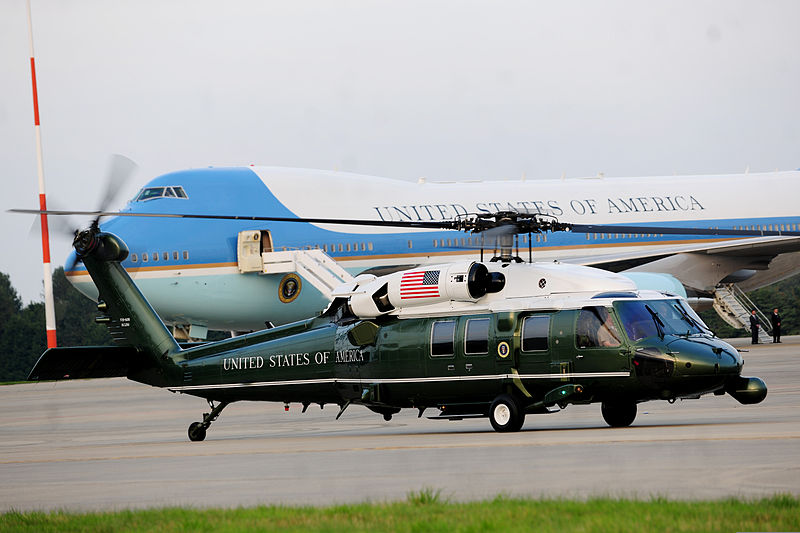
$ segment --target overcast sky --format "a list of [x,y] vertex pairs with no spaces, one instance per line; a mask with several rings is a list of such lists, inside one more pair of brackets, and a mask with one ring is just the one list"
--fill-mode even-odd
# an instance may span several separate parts
[[[211,165],[254,164],[333,169],[405,179],[504,178],[553,178],[591,175],[624,176],[750,172],[800,168],[800,1],[584,1],[562,2],[464,1],[376,2],[354,1],[152,1],[32,0],[32,8],[47,193],[51,208],[95,209],[110,154],[119,152],[138,162],[139,170],[114,207],[120,207],[145,181],[168,171]],[[5,213],[11,207],[38,207],[36,165],[25,0],[1,0],[0,5],[0,168],[2,175],[0,271],[7,273],[25,302],[42,299],[41,247],[36,237],[28,237],[33,218]],[[62,238],[51,245],[54,265],[63,264],[70,245]]]

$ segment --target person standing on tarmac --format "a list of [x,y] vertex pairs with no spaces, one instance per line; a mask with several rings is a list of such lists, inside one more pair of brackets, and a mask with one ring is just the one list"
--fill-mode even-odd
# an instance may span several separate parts
[[774,308],[771,318],[773,334],[773,343],[780,343],[781,327],[781,318],[778,312],[778,308]]
[[758,344],[758,332],[759,324],[758,319],[756,316],[756,311],[752,310],[749,318],[750,322],[750,326],[752,337],[752,344]]

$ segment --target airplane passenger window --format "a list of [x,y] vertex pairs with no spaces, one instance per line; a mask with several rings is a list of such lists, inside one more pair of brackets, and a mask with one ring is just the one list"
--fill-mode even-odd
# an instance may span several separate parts
[[131,254],[131,261],[134,262],[138,262],[138,255],[136,253],[132,253],[134,254]]
[[490,318],[480,318],[478,319],[469,319],[466,324],[464,347],[464,352],[469,355],[488,354],[488,342]]
[[188,251],[183,251],[183,259],[188,261],[189,257]]
[[177,261],[179,259],[179,255],[177,251],[173,251],[173,260]]
[[441,357],[452,356],[454,353],[454,345],[455,321],[437,321],[432,325],[431,340],[431,357]]
[[167,252],[163,252],[162,255],[162,259],[165,261],[169,260],[169,253]]
[[548,350],[548,340],[550,317],[549,315],[536,315],[526,317],[523,322],[522,335],[522,352]]
[[144,262],[148,262],[149,258],[149,257],[147,253],[143,253],[142,256],[142,261]]
[[368,250],[371,251],[373,250],[373,244],[372,242],[368,242]]
[[157,261],[159,260],[159,256],[158,252],[153,252],[152,255],[152,259],[153,261]]

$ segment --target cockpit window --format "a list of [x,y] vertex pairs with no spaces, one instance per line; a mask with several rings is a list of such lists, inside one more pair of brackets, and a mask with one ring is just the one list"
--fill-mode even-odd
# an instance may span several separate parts
[[162,187],[147,187],[142,189],[132,201],[145,201],[160,198],[178,198],[187,199],[188,197],[182,186],[166,186]]
[[689,306],[679,299],[670,300],[636,301],[619,301],[614,303],[627,335],[633,342],[656,335],[682,335],[711,334],[709,329]]

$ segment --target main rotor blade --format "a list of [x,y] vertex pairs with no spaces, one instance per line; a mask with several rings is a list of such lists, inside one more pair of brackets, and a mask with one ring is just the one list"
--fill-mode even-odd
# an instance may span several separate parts
[[569,232],[578,233],[616,233],[639,234],[661,234],[686,235],[741,236],[800,236],[800,232],[796,231],[764,230],[745,230],[714,228],[704,228],[694,227],[690,228],[655,226],[598,225],[578,224],[566,224]]
[[269,221],[278,222],[298,222],[320,224],[354,225],[365,226],[436,229],[458,229],[457,223],[452,221],[397,221],[350,219],[307,218],[233,215],[157,213],[118,212],[112,211],[75,211],[53,210],[11,209],[7,212],[28,214],[67,215],[84,215],[98,217],[117,216],[124,217],[177,218],[221,220]]
[[494,223],[483,218],[473,219],[458,219],[450,221],[404,221],[287,217],[170,213],[147,213],[104,211],[78,211],[22,209],[11,209],[7,212],[34,214],[61,215],[85,215],[95,217],[117,216],[124,217],[169,218],[178,218],[212,220],[228,220],[261,221],[365,226],[451,230],[462,230],[477,233],[490,231],[489,235],[493,237],[492,233],[502,234],[515,233],[542,233],[546,231],[569,231],[575,233],[613,233],[724,236],[740,237],[787,236],[800,236],[799,231],[728,229],[693,227],[574,224],[559,222],[548,219],[543,221],[537,218],[510,220]]

